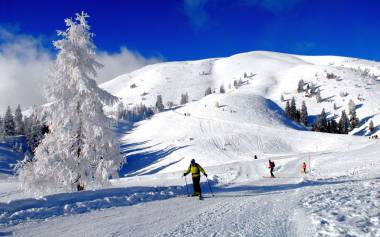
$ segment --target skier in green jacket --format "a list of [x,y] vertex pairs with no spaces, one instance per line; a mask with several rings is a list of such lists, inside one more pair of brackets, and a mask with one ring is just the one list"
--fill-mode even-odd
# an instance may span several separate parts
[[196,163],[194,159],[193,160],[192,158],[191,163],[188,168],[183,175],[185,176],[190,173],[192,174],[193,187],[194,191],[192,196],[199,196],[200,198],[202,197],[201,192],[200,180],[201,174],[200,175],[201,171],[207,178],[207,175],[205,171],[200,165]]

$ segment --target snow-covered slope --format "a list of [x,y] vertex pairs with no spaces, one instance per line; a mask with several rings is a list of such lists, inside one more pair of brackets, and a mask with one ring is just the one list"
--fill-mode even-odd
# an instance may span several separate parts
[[[280,100],[282,94],[286,100],[294,96],[297,101],[298,107],[304,99],[311,115],[318,115],[324,107],[330,116],[339,115],[344,108],[347,112],[348,101],[352,99],[358,107],[357,113],[362,122],[360,127],[351,133],[367,134],[365,129],[368,125],[370,119],[374,120],[375,125],[380,123],[378,114],[380,110],[379,83],[376,76],[380,75],[380,64],[376,62],[344,57],[328,56],[301,56],[270,52],[257,51],[235,55],[227,58],[211,59],[196,61],[162,63],[148,66],[128,74],[122,75],[102,85],[103,88],[120,97],[129,105],[141,103],[148,105],[154,105],[157,95],[161,94],[165,103],[170,101],[178,105],[182,94],[188,92],[191,101],[203,99],[206,88],[210,87],[218,93],[222,84],[231,96],[238,90],[243,90],[248,93],[258,95],[271,100],[279,106],[284,108],[285,103]],[[315,97],[309,98],[303,93],[297,93],[297,83],[301,79],[308,83],[312,82],[319,86],[321,92],[322,102],[316,103]],[[233,88],[233,82],[240,79],[243,81],[243,86],[238,89]],[[326,79],[327,73],[333,73],[338,77],[333,79]],[[339,109],[333,110],[334,102]],[[347,96],[341,97],[341,93],[346,92]]]
[[[380,236],[380,218],[379,178],[380,166],[378,140],[352,134],[367,135],[368,122],[372,119],[378,132],[379,116],[379,83],[374,75],[380,75],[379,63],[356,59],[330,56],[311,57],[265,52],[251,52],[226,58],[155,64],[117,78],[101,86],[123,99],[125,103],[153,105],[159,93],[163,96],[164,102],[171,101],[178,104],[182,93],[188,93],[191,101],[185,105],[166,110],[134,125],[132,129],[124,122],[119,124],[123,152],[128,155],[128,164],[121,169],[121,179],[111,180],[111,186],[100,190],[89,190],[82,192],[57,194],[36,198],[29,197],[17,190],[17,180],[8,176],[0,177],[0,235],[33,236],[255,236]],[[349,99],[353,99],[357,105],[357,112],[362,124],[350,135],[341,135],[309,132],[303,127],[292,122],[283,115],[281,95],[288,99],[294,96],[299,107],[302,100],[306,101],[311,117],[317,115],[324,107],[332,116],[346,109]],[[205,168],[216,197],[211,195],[207,180],[202,176],[202,188],[205,198],[202,202],[185,197],[189,191],[183,172],[193,157]],[[318,84],[323,100],[320,104],[296,91],[299,79]],[[268,158],[276,162],[275,179],[268,179]],[[237,88],[228,85],[241,78],[243,84]],[[309,171],[305,174],[300,172],[303,162],[307,163]],[[207,86],[218,92],[204,97]],[[326,79],[326,73],[333,73],[339,77],[333,79]],[[0,149],[0,158],[6,156],[9,149]],[[221,84],[228,90],[225,94],[218,93]],[[347,92],[348,96],[340,97],[340,91]],[[339,108],[333,111],[334,102]]]
[[[378,131],[380,106],[379,83],[376,76],[380,74],[380,63],[351,58],[331,56],[301,56],[270,52],[258,51],[234,55],[230,57],[195,61],[162,63],[145,67],[132,73],[120,76],[102,85],[104,89],[122,98],[124,102],[130,105],[142,103],[153,106],[157,95],[161,94],[165,103],[169,101],[179,104],[181,94],[188,93],[191,102],[181,107],[155,115],[151,120],[140,122],[135,129],[124,137],[127,143],[134,143],[125,149],[129,156],[129,163],[122,173],[141,174],[172,171],[182,169],[190,158],[195,158],[207,166],[211,166],[251,159],[256,154],[262,157],[282,156],[291,154],[346,149],[348,145],[364,138],[350,138],[346,136],[306,132],[304,128],[288,120],[282,113],[286,103],[281,100],[281,96],[288,100],[295,96],[299,108],[302,101],[306,102],[311,120],[325,108],[329,116],[339,119],[342,110],[348,110],[348,103],[351,98],[356,103],[358,116],[361,121],[359,125],[351,134],[362,135],[369,134],[368,123],[372,119]],[[302,79],[307,83],[315,83],[321,91],[322,102],[318,103],[315,97],[308,97],[303,93],[297,93],[297,84]],[[209,86],[217,93],[205,97],[204,93]],[[242,85],[237,88],[233,86],[235,81],[242,80]],[[221,84],[226,88],[226,94],[219,94]],[[326,73],[332,73],[337,77],[329,80]],[[341,96],[343,92],[348,95]],[[334,104],[338,107],[335,111]]]

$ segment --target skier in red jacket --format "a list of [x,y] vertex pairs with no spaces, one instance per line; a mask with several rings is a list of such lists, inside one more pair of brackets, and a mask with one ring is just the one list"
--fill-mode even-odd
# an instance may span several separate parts
[[303,167],[302,165],[303,171],[306,175],[307,168],[307,166],[306,162],[303,162]]

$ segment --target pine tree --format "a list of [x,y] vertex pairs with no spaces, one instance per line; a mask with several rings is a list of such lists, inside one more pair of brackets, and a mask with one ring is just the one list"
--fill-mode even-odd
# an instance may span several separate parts
[[212,92],[211,87],[208,87],[205,92],[205,96],[212,94]]
[[356,110],[355,109],[351,111],[350,120],[350,128],[353,129],[357,127],[359,123],[359,120],[356,114]]
[[329,132],[332,133],[336,133],[340,132],[338,130],[338,123],[334,120],[336,119],[331,119],[330,121]]
[[336,110],[339,108],[337,106],[334,102],[333,107],[333,109]]
[[184,93],[186,94],[181,94],[181,99],[180,104],[183,105],[189,102],[187,101],[189,100],[188,97],[188,93]]
[[[77,14],[75,19],[66,19],[67,30],[57,32],[62,39],[55,41],[54,46],[59,50],[53,71],[46,87],[46,95],[52,106],[46,108],[47,115],[45,124],[50,128],[50,132],[46,134],[41,144],[36,148],[33,162],[26,162],[19,170],[19,176],[23,188],[27,191],[35,194],[48,193],[59,191],[68,191],[81,190],[88,187],[93,188],[109,183],[109,177],[117,177],[117,170],[124,161],[120,154],[118,142],[111,128],[115,121],[105,116],[103,109],[105,105],[112,106],[118,99],[98,87],[94,79],[96,72],[102,65],[95,60],[95,46],[92,40],[93,35],[87,22],[88,15],[83,13]],[[42,131],[47,131],[46,126]]]
[[313,129],[316,131],[322,132],[326,132],[328,131],[327,126],[328,128],[327,120],[327,116],[325,110],[326,109],[322,109],[322,111],[313,125]]
[[157,95],[157,98],[155,106],[155,110],[156,112],[160,112],[164,111],[164,106],[163,102],[162,97],[161,95]]
[[304,126],[308,126],[308,114],[306,105],[304,101],[302,103],[300,115],[300,121]]
[[338,124],[338,130],[340,134],[348,134],[350,126],[349,120],[345,111],[346,110],[343,110],[341,116],[341,117]]
[[20,105],[19,104],[15,111],[15,120],[14,118],[15,124],[15,131],[17,135],[24,135],[24,127],[23,116],[22,114]]
[[225,93],[225,90],[223,85],[221,85],[220,88],[220,93]]
[[12,112],[10,106],[8,106],[6,112],[4,116],[3,124],[4,128],[4,135],[7,136],[14,136],[15,134],[15,127],[14,118],[12,114]]
[[4,128],[3,119],[4,118],[0,117],[0,142],[4,140],[4,135],[5,137],[4,132]]
[[304,91],[304,82],[301,78],[301,80],[299,80],[297,90],[298,93],[300,93]]
[[123,102],[119,102],[117,106],[116,116],[118,120],[125,119],[126,114],[126,110],[124,106]]
[[282,94],[280,98],[281,102],[282,102],[286,101],[285,100],[283,95]]
[[374,124],[372,120],[369,122],[369,124],[368,128],[370,132],[373,132],[374,130]]
[[317,103],[321,103],[322,101],[321,94],[320,96],[320,91],[319,89],[316,93],[316,101]]
[[290,104],[290,118],[293,120],[297,119],[296,118],[297,111],[296,102],[294,97],[292,97]]
[[354,111],[356,110],[356,106],[353,100],[351,98],[348,103],[349,114],[350,116],[353,112]]
[[286,102],[285,111],[285,115],[289,118],[291,118],[291,114],[289,101]]

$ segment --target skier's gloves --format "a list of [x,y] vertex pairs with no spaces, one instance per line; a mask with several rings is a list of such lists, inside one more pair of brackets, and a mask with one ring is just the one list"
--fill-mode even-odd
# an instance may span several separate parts
[[186,176],[186,173],[183,173],[183,176]]
[[205,174],[204,173],[205,177],[209,177],[207,176],[209,175]]

